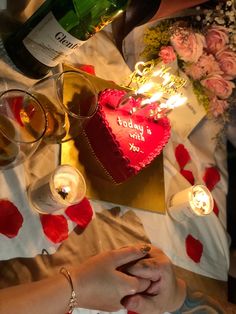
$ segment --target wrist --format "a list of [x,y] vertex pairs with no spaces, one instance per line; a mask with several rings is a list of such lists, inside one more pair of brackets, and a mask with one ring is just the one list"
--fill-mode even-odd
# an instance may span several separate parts
[[73,279],[74,287],[75,292],[77,296],[77,303],[78,307],[83,308],[87,308],[88,306],[88,298],[87,296],[88,292],[88,288],[92,289],[90,288],[92,287],[88,285],[88,281],[86,280],[84,280],[83,270],[81,270],[81,267],[78,267],[71,269],[71,275]]
[[183,305],[185,301],[187,294],[187,287],[185,281],[179,278],[177,278],[176,286],[177,285],[176,291],[176,295],[175,299],[173,303],[173,305],[170,311],[173,312],[178,311]]

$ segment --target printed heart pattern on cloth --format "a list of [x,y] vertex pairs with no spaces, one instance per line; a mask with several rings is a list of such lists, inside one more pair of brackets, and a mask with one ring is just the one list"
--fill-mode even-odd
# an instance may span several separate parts
[[196,263],[199,263],[201,259],[203,252],[203,246],[201,242],[197,239],[195,239],[192,235],[188,235],[186,238],[185,242],[187,255]]
[[191,158],[188,151],[187,150],[183,144],[179,144],[175,149],[175,156],[181,170],[184,169],[184,168],[186,165],[191,159]]
[[0,233],[4,235],[9,238],[13,238],[17,236],[23,224],[23,217],[18,209],[13,203],[8,200],[6,200],[2,199],[1,201],[0,199]]
[[215,168],[217,167],[209,167],[205,169],[205,173],[204,174],[203,179],[208,189],[211,191],[213,190],[215,186],[220,180],[220,176],[219,171]]
[[[140,99],[136,99],[127,96],[125,104],[119,106],[120,100],[126,95],[126,91],[113,90],[107,89],[100,93],[99,100],[99,105],[97,113],[89,120],[85,127],[85,133],[88,140],[93,151],[100,162],[116,183],[123,182],[131,176],[136,174],[141,170],[152,162],[162,151],[170,136],[170,124],[168,118],[162,118],[155,121],[150,115],[154,105],[146,105],[144,109],[140,107]],[[134,108],[132,115],[130,111]]]
[[[178,144],[175,149],[175,157],[180,169],[180,172],[192,186],[196,182],[193,174],[192,171],[184,169],[191,160],[191,156],[186,148],[183,144]],[[196,263],[200,262],[204,249],[203,245],[200,240],[196,239],[190,234],[185,238],[185,246],[187,255]],[[212,191],[220,180],[220,174],[217,168],[213,166],[206,168],[202,179],[205,184],[210,191]],[[214,199],[214,206],[213,211],[218,218],[219,215],[219,209]]]

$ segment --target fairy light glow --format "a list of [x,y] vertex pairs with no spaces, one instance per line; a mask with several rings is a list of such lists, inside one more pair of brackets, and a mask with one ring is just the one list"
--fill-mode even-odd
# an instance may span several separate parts
[[182,93],[180,89],[185,85],[187,81],[183,78],[179,76],[175,75],[171,73],[171,68],[164,65],[157,65],[150,61],[146,62],[141,61],[135,64],[135,70],[131,76],[131,84],[133,83],[138,84],[133,92],[137,95],[144,95],[146,98],[141,101],[141,106],[142,108],[147,105],[156,103],[156,109],[153,109],[150,115],[159,118],[167,114],[172,110],[177,107],[181,106],[187,102],[187,98]]

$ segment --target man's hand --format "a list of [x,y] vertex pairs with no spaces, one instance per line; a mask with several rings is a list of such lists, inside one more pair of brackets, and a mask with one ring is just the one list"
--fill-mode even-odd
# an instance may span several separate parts
[[167,311],[171,312],[179,309],[184,302],[186,295],[186,286],[184,281],[176,278],[172,265],[168,257],[160,250],[152,246],[147,258],[146,257],[140,260],[136,263],[125,268],[125,272],[132,275],[150,280],[151,284],[145,292],[126,297],[123,301],[123,305],[129,310],[143,314],[157,314],[167,312]]

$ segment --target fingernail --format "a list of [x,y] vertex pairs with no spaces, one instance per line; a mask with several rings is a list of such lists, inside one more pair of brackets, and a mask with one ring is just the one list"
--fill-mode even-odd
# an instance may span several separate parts
[[143,245],[140,249],[141,253],[145,255],[146,254],[151,250],[151,247],[148,245],[147,244]]

